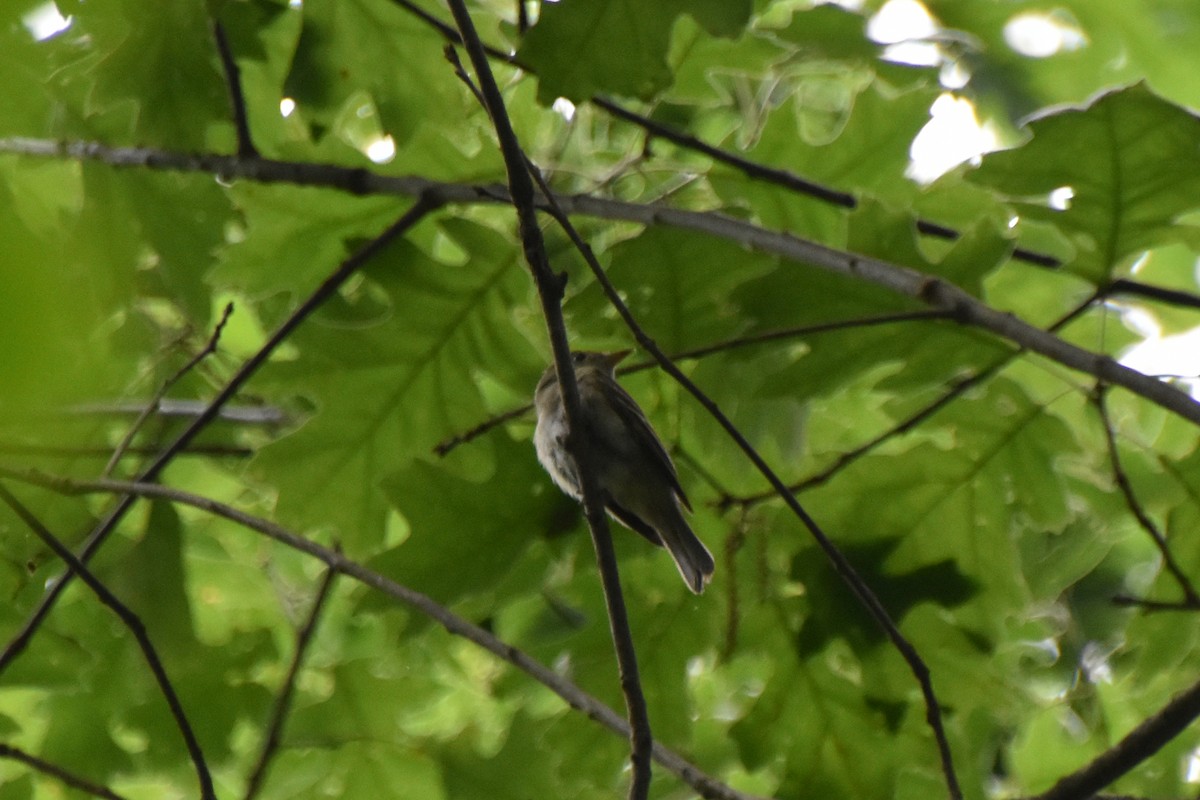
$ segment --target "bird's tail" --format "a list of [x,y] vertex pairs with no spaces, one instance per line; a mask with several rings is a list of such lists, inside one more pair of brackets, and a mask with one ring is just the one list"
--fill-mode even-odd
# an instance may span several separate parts
[[715,567],[712,555],[693,532],[677,507],[674,513],[658,531],[663,544],[670,554],[685,582],[694,593],[700,594],[712,576]]

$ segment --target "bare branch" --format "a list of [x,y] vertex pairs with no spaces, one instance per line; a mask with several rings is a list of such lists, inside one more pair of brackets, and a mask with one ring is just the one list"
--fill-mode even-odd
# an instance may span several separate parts
[[258,758],[249,776],[244,796],[245,800],[253,800],[259,793],[271,762],[279,747],[283,726],[290,711],[296,680],[337,574],[337,569],[329,567],[323,577],[306,621],[299,631],[292,660],[276,700]]
[[592,458],[581,437],[583,417],[561,305],[562,283],[550,268],[536,214],[534,190],[526,157],[511,126],[504,103],[483,48],[463,0],[447,0],[476,75],[479,92],[495,127],[507,170],[512,201],[517,213],[523,248],[536,285],[549,332],[568,429],[566,446],[578,469],[583,503],[597,558],[618,665],[620,681],[630,719],[632,776],[629,793],[630,800],[645,800],[649,792],[653,740],[620,582],[617,562]]
[[1135,597],[1124,594],[1117,594],[1112,597],[1112,603],[1118,606],[1136,608],[1148,613],[1180,611],[1194,612],[1200,609],[1200,604],[1190,601],[1161,601]]
[[1123,467],[1116,441],[1115,434],[1105,397],[1106,389],[1102,384],[1098,384],[1092,396],[1103,427],[1114,478],[1126,502],[1127,506],[1140,525],[1153,541],[1161,554],[1164,566],[1175,579],[1184,595],[1183,604],[1190,608],[1200,608],[1200,597],[1190,579],[1175,559],[1164,536],[1142,506]]
[[[737,242],[761,251],[873,283],[952,315],[958,322],[980,328],[1070,368],[1129,391],[1196,424],[1200,424],[1200,404],[1176,388],[1119,364],[1106,354],[1093,352],[1069,343],[1007,313],[994,309],[952,284],[931,275],[876,259],[860,256],[709,211],[690,211],[577,195],[556,195],[555,199],[565,213],[690,230]],[[441,204],[512,203],[504,187],[446,183],[413,177],[395,178],[375,175],[367,170],[261,159],[247,160],[215,155],[188,155],[147,148],[119,148],[88,142],[65,143],[19,137],[0,139],[0,151],[34,156],[101,160],[116,166],[206,172],[223,178],[333,187],[357,194],[388,193],[435,197]]]
[[249,125],[246,103],[241,81],[240,71],[228,42],[223,25],[215,18],[212,23],[213,35],[228,87],[231,110],[237,136],[237,155],[241,158],[255,158],[259,155],[253,141]]
[[39,758],[10,745],[0,743],[0,757],[8,758],[25,764],[45,774],[52,776],[68,786],[104,800],[126,800],[126,798],[109,789],[82,778],[56,765]]
[[10,492],[6,486],[0,483],[0,499],[14,511],[48,548],[69,565],[72,574],[77,575],[96,595],[101,602],[113,611],[134,636],[180,730],[196,771],[203,800],[216,800],[212,779],[202,751],[180,701],[141,619],[88,570],[86,566]]
[[[11,455],[25,455],[35,457],[62,458],[76,458],[80,457],[108,459],[113,449],[108,446],[66,446],[29,444],[0,441],[0,453]],[[232,445],[213,445],[193,445],[181,451],[177,456],[194,455],[242,458],[250,457],[254,452],[251,448]],[[150,444],[126,448],[126,455],[155,455],[162,451],[164,444]]]
[[1062,778],[1050,789],[1032,800],[1087,800],[1149,758],[1191,724],[1200,714],[1200,681],[1171,700],[1158,712],[1142,722],[1116,744],[1076,772]]
[[[638,126],[652,136],[667,140],[680,147],[697,152],[740,171],[752,179],[761,180],[842,208],[853,209],[858,206],[858,200],[853,194],[828,187],[802,177],[790,171],[758,163],[730,151],[711,145],[696,137],[626,108],[607,98],[597,95],[589,99],[591,103],[618,118]],[[462,44],[462,39],[453,28],[407,0],[392,0],[435,29],[452,44]],[[924,219],[917,219],[915,223],[918,231],[925,235],[952,241],[961,237],[961,233],[953,228]],[[1060,260],[1053,256],[1018,247],[1013,250],[1013,258],[1042,267],[1055,268],[1061,266]],[[484,51],[490,56],[507,64],[515,65],[532,74],[537,73],[526,64],[519,63],[513,55],[498,48],[483,46]],[[524,2],[517,0],[522,14],[518,29],[520,33],[524,33]]]
[[1193,293],[1189,292],[1150,285],[1137,281],[1122,278],[1111,282],[1107,288],[1107,296],[1118,295],[1127,295],[1141,297],[1176,306],[1196,309],[1200,309],[1200,297]]

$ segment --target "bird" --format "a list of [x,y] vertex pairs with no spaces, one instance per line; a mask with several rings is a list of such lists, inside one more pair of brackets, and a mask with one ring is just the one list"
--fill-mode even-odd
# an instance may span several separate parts
[[[615,366],[632,351],[627,350],[611,353],[578,351],[571,354],[583,419],[580,446],[587,448],[606,511],[617,521],[668,551],[690,591],[701,594],[714,573],[714,558],[685,521],[682,509],[692,510],[670,456],[635,400],[620,386],[615,377]],[[554,363],[544,371],[535,391],[534,403],[537,419],[534,442],[539,461],[559,488],[570,497],[583,501],[577,466],[566,446],[568,424]]]

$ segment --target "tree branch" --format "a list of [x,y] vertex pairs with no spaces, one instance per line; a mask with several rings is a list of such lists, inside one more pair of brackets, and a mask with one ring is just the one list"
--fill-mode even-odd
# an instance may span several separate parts
[[1124,498],[1127,506],[1144,531],[1150,536],[1161,554],[1164,566],[1175,579],[1184,595],[1183,605],[1192,608],[1200,608],[1200,597],[1188,576],[1175,559],[1164,536],[1142,506],[1123,467],[1116,441],[1114,430],[1105,399],[1106,387],[1102,384],[1098,384],[1092,396],[1103,427],[1114,479]]
[[49,549],[70,566],[72,574],[78,575],[104,605],[111,609],[134,636],[180,730],[196,772],[203,800],[216,800],[212,778],[201,748],[173,686],[140,618],[87,569],[85,565],[25,506],[4,485],[0,483],[0,499],[13,510]]
[[1111,282],[1107,287],[1107,294],[1110,296],[1119,294],[1142,297],[1171,305],[1195,309],[1200,309],[1200,297],[1193,293],[1151,285],[1129,279],[1122,278]]
[[306,621],[299,631],[292,660],[275,702],[258,758],[247,780],[244,800],[253,800],[259,793],[271,762],[279,747],[283,726],[290,711],[296,680],[317,626],[320,617],[338,572],[335,568],[329,567],[323,577]]
[[259,154],[253,142],[248,119],[247,108],[241,81],[240,71],[228,42],[223,25],[215,18],[212,23],[212,29],[217,51],[220,59],[228,88],[230,104],[237,140],[237,155],[241,158],[256,158]]
[[[223,405],[231,399],[297,326],[338,290],[344,281],[391,242],[442,204],[435,194],[422,194],[412,206],[394,223],[344,261],[280,326],[257,352],[249,358],[200,414],[150,464],[139,476],[139,481],[153,481],[178,453],[183,451],[210,422],[217,417]],[[1,674],[24,649],[54,605],[74,573],[67,571],[51,583],[38,606],[22,628],[0,654]],[[116,504],[88,535],[78,555],[78,562],[86,564],[134,503],[135,497],[131,495],[119,499]]]
[[[1063,365],[1129,391],[1200,426],[1200,403],[1172,386],[1121,365],[1108,356],[1072,345],[1006,312],[996,310],[940,278],[873,258],[860,256],[709,211],[690,211],[577,195],[555,195],[555,199],[565,213],[669,227],[700,232],[871,283],[953,315],[960,323],[977,327]],[[210,173],[227,180],[235,178],[336,188],[357,194],[398,194],[436,197],[442,204],[512,203],[504,187],[447,183],[420,178],[379,176],[361,169],[268,160],[246,160],[210,154],[188,155],[147,148],[121,148],[86,142],[65,143],[19,137],[0,139],[0,151],[34,156],[99,160],[120,167],[137,167]]]
[[[276,524],[203,496],[155,483],[131,482],[106,479],[82,481],[9,468],[0,466],[0,477],[42,487],[66,495],[105,493],[161,499],[189,506],[226,519],[321,561],[329,568],[398,601],[436,621],[450,634],[464,638],[520,670],[545,686],[586,717],[621,736],[629,738],[632,731],[627,721],[611,708],[556,672],[484,629],[460,617],[431,598],[369,569],[337,552],[302,537]],[[755,796],[732,789],[704,772],[682,756],[658,742],[653,742],[653,759],[708,800],[762,800]]]
[[1160,711],[1143,721],[1115,745],[1076,772],[1062,778],[1051,789],[1031,800],[1087,800],[1149,758],[1191,724],[1200,714],[1200,681],[1168,702]]
[[10,745],[0,743],[0,757],[8,758],[25,764],[43,773],[54,777],[68,786],[104,800],[127,800],[124,796],[120,795],[104,786],[99,785],[73,774],[63,768],[32,755]]

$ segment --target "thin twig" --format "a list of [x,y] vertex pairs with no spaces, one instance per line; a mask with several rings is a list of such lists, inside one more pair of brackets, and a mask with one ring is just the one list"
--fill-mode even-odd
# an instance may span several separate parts
[[[332,549],[321,546],[272,522],[203,496],[155,483],[126,482],[109,479],[82,481],[0,466],[0,477],[35,485],[66,495],[105,493],[160,499],[189,506],[229,520],[321,561],[331,569],[398,601],[431,618],[452,634],[466,639],[516,667],[560,696],[568,705],[625,739],[631,736],[629,724],[621,715],[562,676],[486,630],[460,617],[431,598],[367,568]],[[707,774],[677,753],[655,741],[652,752],[654,760],[709,800],[759,800],[754,796],[734,790]]]
[[244,799],[251,800],[258,795],[272,760],[278,750],[284,724],[290,711],[296,680],[337,574],[337,570],[329,566],[323,577],[306,621],[298,633],[292,660],[276,700],[258,758],[248,778]]
[[1127,506],[1141,527],[1154,542],[1162,557],[1164,566],[1175,579],[1184,595],[1184,603],[1190,608],[1200,608],[1200,597],[1188,576],[1176,561],[1164,536],[1142,506],[1123,467],[1111,418],[1108,412],[1105,395],[1107,387],[1098,383],[1092,396],[1102,424],[1114,478],[1125,500]]
[[103,477],[109,477],[125,454],[133,439],[146,421],[158,408],[166,394],[180,379],[194,368],[205,358],[215,352],[221,334],[235,306],[230,302],[225,307],[221,317],[217,323],[205,346],[164,382],[154,396],[143,408],[120,442],[114,450],[102,472]]
[[[215,417],[223,422],[257,426],[276,427],[288,423],[290,416],[280,407],[256,404],[236,404],[230,403],[223,406]],[[56,413],[74,416],[140,416],[148,403],[141,401],[116,400],[112,401],[96,401],[71,405]],[[206,412],[209,405],[207,401],[182,399],[164,399],[153,404],[155,415],[166,418],[195,418]]]
[[528,161],[511,126],[502,97],[464,1],[447,0],[475,73],[479,91],[495,128],[506,167],[513,205],[516,209],[524,252],[536,285],[549,332],[567,423],[566,448],[578,468],[583,504],[597,558],[618,665],[619,677],[630,720],[632,774],[629,792],[630,800],[645,800],[649,791],[653,742],[647,709],[638,671],[636,652],[620,585],[617,562],[591,454],[584,445],[581,407],[561,305],[563,284],[550,268],[536,214],[534,191]]
[[454,69],[455,74],[464,85],[470,90],[481,107],[487,108],[486,101],[481,91],[471,78],[462,64],[455,47],[451,44],[447,44],[443,52],[444,56]]
[[1185,611],[1194,612],[1200,609],[1200,603],[1189,601],[1161,601],[1135,597],[1127,594],[1120,593],[1111,597],[1111,602],[1116,606],[1136,608],[1148,613]]
[[45,774],[52,776],[68,786],[104,800],[127,800],[124,796],[120,795],[108,788],[94,783],[78,776],[61,767],[25,752],[11,745],[0,743],[0,757],[8,758],[25,764]]
[[[736,337],[712,344],[675,353],[670,356],[673,361],[698,359],[712,354],[770,342],[790,339],[832,331],[909,321],[949,319],[951,315],[947,311],[935,310],[920,310],[789,327]],[[519,417],[532,410],[533,406],[527,403],[500,413],[461,433],[453,435],[440,442],[432,450],[439,456],[444,456],[460,445],[467,443],[506,422]],[[657,362],[652,359],[618,368],[618,374],[623,375],[639,372],[657,366]]]
[[[248,359],[201,413],[151,463],[139,476],[140,481],[153,481],[179,452],[185,449],[210,422],[217,417],[223,405],[228,402],[266,361],[275,350],[304,320],[337,291],[343,282],[389,244],[442,204],[441,199],[431,193],[420,196],[414,204],[389,227],[346,259],[279,327],[259,350]],[[25,624],[0,654],[0,674],[4,671],[25,648],[70,581],[73,573],[68,571],[52,581],[39,604]],[[133,495],[119,499],[113,508],[89,533],[78,555],[78,560],[85,565],[134,503]]]
[[1159,712],[1144,720],[1116,744],[1077,771],[1060,779],[1053,787],[1032,800],[1086,800],[1130,771],[1153,755],[1191,724],[1200,714],[1200,681],[1168,702]]
[[1151,285],[1129,279],[1122,278],[1111,282],[1108,286],[1108,296],[1116,294],[1138,296],[1158,301],[1170,305],[1195,309],[1200,309],[1200,296],[1190,292]]
[[[1183,391],[1124,366],[1105,354],[1092,352],[1055,337],[1009,313],[994,309],[952,284],[933,275],[807,241],[787,233],[770,231],[749,222],[710,211],[689,211],[580,195],[555,195],[564,212],[700,232],[883,287],[952,314],[958,322],[977,327],[1063,365],[1129,391],[1196,424],[1200,424],[1200,404]],[[0,140],[0,151],[33,156],[100,160],[118,167],[137,167],[210,173],[226,179],[242,178],[251,180],[336,188],[357,194],[381,193],[436,197],[441,204],[512,203],[509,193],[503,186],[447,183],[420,178],[376,175],[363,169],[262,159],[248,160],[210,154],[183,154],[149,148],[120,148],[89,142],[63,142],[15,137]],[[539,199],[539,208],[548,204]]]
[[228,42],[223,25],[215,18],[212,23],[213,35],[228,87],[231,110],[237,138],[237,157],[248,159],[257,158],[259,154],[253,142],[248,119],[247,108],[241,80],[240,71]]
[[[952,800],[961,800],[962,796],[940,710],[927,665],[902,633],[874,592],[756,450],[718,406],[663,353],[635,319],[587,244],[578,233],[563,210],[553,204],[551,195],[543,182],[543,191],[551,200],[550,211],[584,258],[611,305],[618,313],[640,346],[654,357],[663,370],[692,395],[738,446],[800,520],[831,561],[837,573],[880,627],[909,666],[921,689],[926,708],[926,719],[934,735],[945,780]],[[540,174],[533,170],[534,176],[540,181]]]
[[747,539],[749,509],[743,508],[734,523],[732,532],[725,541],[724,552],[725,571],[727,575],[727,604],[725,634],[721,655],[723,660],[730,660],[736,652],[737,647],[740,617],[740,605],[739,582],[737,578],[737,556]]
[[[111,446],[72,446],[40,445],[6,442],[0,442],[0,453],[8,455],[24,455],[34,457],[61,458],[97,458],[108,459],[112,452]],[[241,458],[251,457],[255,452],[252,448],[234,445],[203,444],[190,446],[181,451],[178,456],[193,455]],[[160,443],[128,447],[124,455],[148,456],[160,453],[164,445]]]
[[174,688],[139,616],[123,603],[101,582],[87,568],[47,527],[2,484],[0,484],[0,499],[14,511],[39,539],[70,567],[72,573],[78,576],[96,595],[101,602],[113,611],[134,636],[179,728],[194,766],[204,800],[215,800],[215,792],[211,776],[201,748]]

